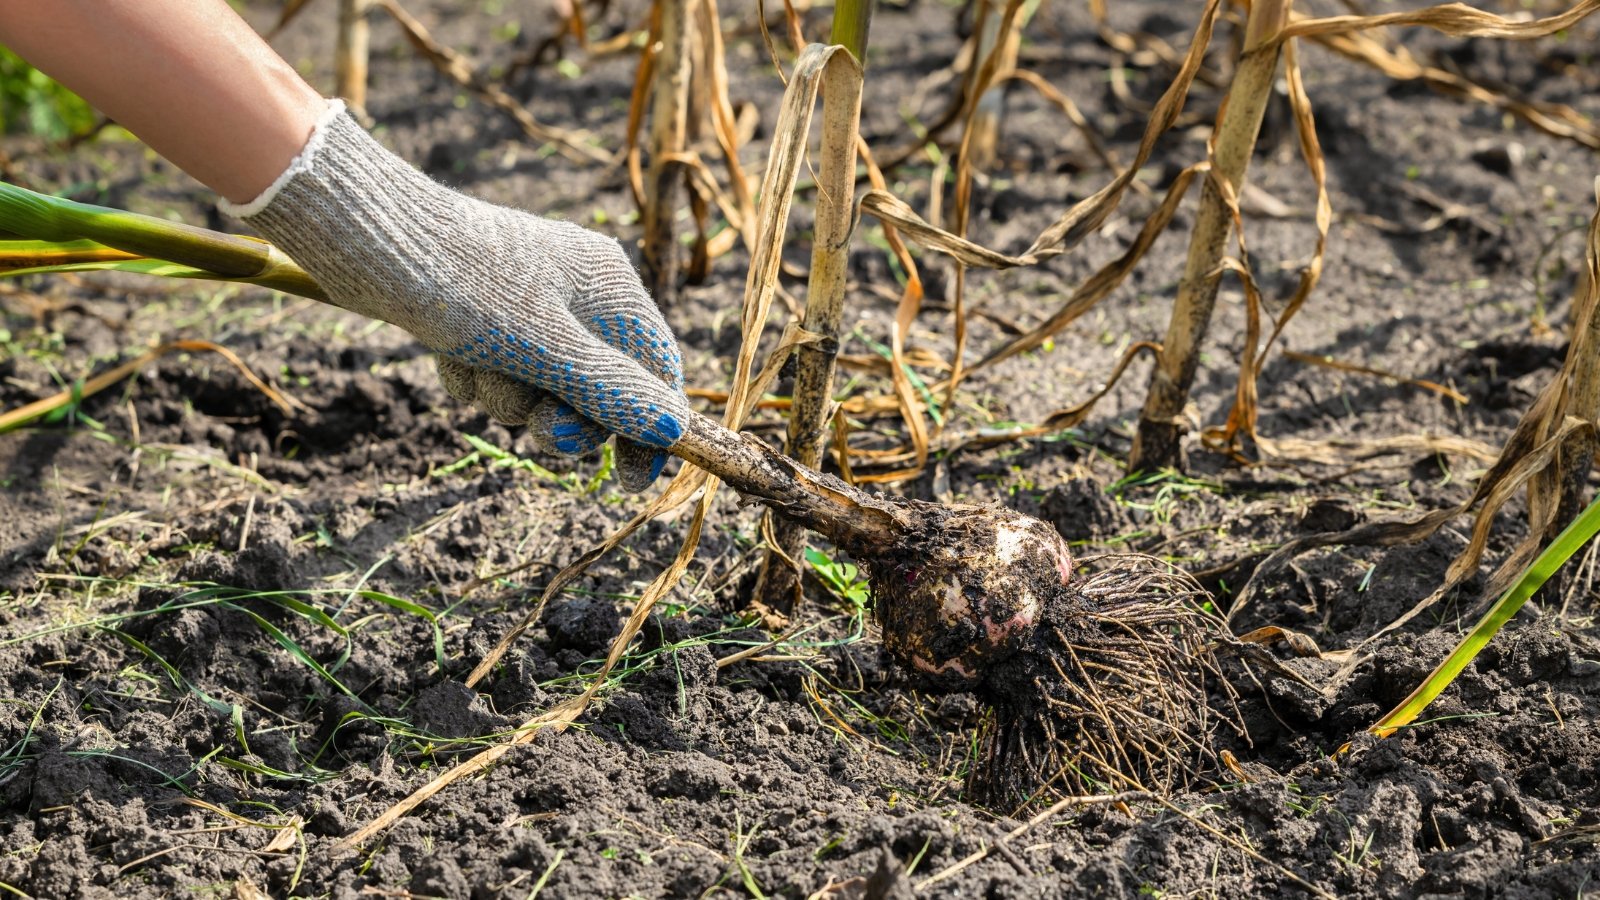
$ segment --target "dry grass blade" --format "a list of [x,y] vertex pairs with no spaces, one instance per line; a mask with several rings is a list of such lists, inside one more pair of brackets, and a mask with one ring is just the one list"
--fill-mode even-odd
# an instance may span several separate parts
[[[1521,488],[1553,462],[1562,442],[1576,429],[1591,427],[1574,419],[1566,422],[1553,438],[1533,446],[1528,443],[1534,420],[1526,419],[1527,431],[1520,427],[1502,450],[1497,462],[1480,481],[1472,496],[1457,506],[1430,512],[1416,517],[1363,524],[1341,532],[1305,536],[1286,543],[1262,561],[1227,613],[1231,623],[1249,606],[1262,577],[1280,569],[1298,555],[1315,548],[1336,545],[1362,545],[1385,546],[1413,543],[1425,539],[1445,524],[1481,505],[1470,542],[1449,568],[1444,583],[1406,613],[1368,638],[1366,644],[1408,623],[1472,574],[1485,548],[1495,514]],[[1519,548],[1506,563],[1529,558]]]
[[[996,84],[1008,81],[1018,81],[1033,87],[1045,100],[1059,109],[1084,139],[1091,151],[1114,175],[1119,177],[1124,173],[1124,169],[1113,153],[1105,146],[1096,127],[1089,123],[1075,103],[1052,84],[1036,73],[1028,70],[1011,70],[1002,73],[995,78]],[[1136,181],[1133,186],[1138,190],[1144,186]]]
[[973,59],[985,61],[983,66],[969,66],[966,90],[971,109],[965,121],[960,159],[969,159],[974,167],[985,170],[996,161],[1005,96],[997,89],[1015,69],[1021,44],[1021,34],[1037,5],[1007,3],[1003,6],[996,0],[982,0],[979,5]]
[[1230,452],[1239,460],[1245,459],[1236,449],[1240,433],[1254,438],[1258,409],[1258,389],[1257,380],[1266,351],[1258,349],[1260,344],[1262,296],[1248,264],[1243,235],[1242,216],[1238,208],[1237,197],[1225,190],[1225,201],[1234,219],[1241,252],[1240,259],[1227,258],[1222,261],[1221,270],[1233,272],[1238,278],[1245,299],[1246,333],[1240,355],[1239,372],[1235,389],[1235,399],[1224,428],[1203,430],[1203,438],[1208,445]]
[[1201,20],[1177,76],[1155,106],[1131,165],[1107,185],[1073,206],[1035,239],[1028,249],[1016,257],[986,248],[936,227],[916,214],[910,207],[882,190],[869,191],[860,202],[861,210],[899,228],[914,243],[945,254],[968,266],[988,268],[1003,268],[1032,265],[1049,256],[1072,248],[1090,233],[1098,229],[1114,211],[1140,169],[1148,161],[1158,139],[1176,121],[1209,44],[1220,0],[1208,0],[1202,12]]
[[1408,377],[1382,369],[1339,360],[1329,357],[1284,350],[1282,355],[1286,358],[1298,362],[1345,372],[1368,375],[1424,389],[1461,404],[1469,402],[1467,397],[1455,389],[1429,380]]
[[729,219],[741,236],[747,248],[753,249],[755,242],[753,229],[756,218],[755,204],[746,175],[739,160],[740,139],[737,121],[729,94],[729,79],[719,13],[716,0],[702,0],[698,7],[705,60],[703,67],[709,91],[712,131],[722,155],[739,214],[737,222],[730,214]]
[[[1089,0],[1089,10],[1100,39],[1119,54],[1138,65],[1153,65],[1157,63],[1178,67],[1181,63],[1181,55],[1162,38],[1148,32],[1126,33],[1118,30],[1111,25],[1104,0]],[[1227,78],[1221,73],[1203,68],[1196,75],[1196,80],[1213,87],[1225,86]]]
[[481,77],[464,56],[434,39],[424,26],[395,0],[373,0],[399,24],[408,39],[439,71],[489,104],[510,116],[530,139],[554,145],[563,156],[580,163],[609,163],[613,159],[611,154],[592,145],[588,133],[563,129],[539,123],[526,108],[498,86]]
[[[1552,436],[1526,454],[1513,457],[1515,463],[1492,481],[1486,475],[1484,482],[1489,488],[1476,515],[1468,544],[1451,564],[1442,585],[1404,614],[1362,642],[1367,645],[1400,628],[1428,609],[1474,574],[1486,550],[1496,515],[1517,491],[1526,487],[1529,493],[1530,518],[1534,518],[1533,508],[1537,505],[1541,490],[1541,480],[1558,470],[1561,450],[1570,438],[1583,435],[1593,440],[1594,424],[1567,417]],[[1501,593],[1510,581],[1537,553],[1544,536],[1536,519],[1529,536],[1517,545],[1489,579],[1487,593],[1492,596]],[[1555,503],[1551,502],[1549,517],[1538,516],[1546,521],[1554,516]],[[1507,452],[1514,446],[1508,442]]]
[[794,188],[802,169],[811,116],[824,71],[839,48],[813,44],[804,48],[796,62],[783,98],[759,195],[762,203],[754,226],[756,237],[741,312],[741,332],[745,337],[736,360],[728,416],[735,415],[743,406],[749,390],[758,337],[767,320],[778,286],[783,238],[793,200]]
[[1571,342],[1557,385],[1561,391],[1560,415],[1576,417],[1592,426],[1573,437],[1563,446],[1560,470],[1554,473],[1553,484],[1547,486],[1557,494],[1554,508],[1545,507],[1546,501],[1540,500],[1540,511],[1554,516],[1548,522],[1535,522],[1534,534],[1545,540],[1553,539],[1584,507],[1583,495],[1597,448],[1595,426],[1600,423],[1600,355],[1600,265],[1600,176],[1595,184],[1597,209],[1590,223],[1585,254],[1586,269],[1579,282],[1578,293],[1573,302]]
[[[913,477],[921,471],[930,453],[936,451],[946,458],[959,451],[974,447],[985,447],[1057,433],[1080,424],[1103,398],[1119,383],[1134,360],[1143,355],[1156,356],[1160,346],[1152,342],[1137,342],[1128,348],[1100,387],[1078,404],[1052,412],[1038,426],[986,429],[960,434],[945,432],[938,441],[929,441],[926,449],[915,443],[908,447],[876,450],[853,450],[853,455],[874,466],[895,465],[915,461],[913,468],[854,475],[852,482],[861,484],[893,482]],[[860,417],[888,414],[896,409],[885,397],[852,397],[841,404],[841,412]],[[766,405],[782,409],[787,401],[775,400]],[[931,386],[930,391],[945,390],[945,382]],[[919,411],[922,407],[921,401],[913,399]]]
[[1432,455],[1457,456],[1485,463],[1492,463],[1499,457],[1499,449],[1482,442],[1449,435],[1418,434],[1375,439],[1341,438],[1321,440],[1284,439],[1274,441],[1274,451],[1278,459],[1325,465],[1340,465],[1402,455],[1410,457]]
[[[738,156],[741,141],[739,128],[728,93],[722,34],[714,0],[694,3],[693,14],[697,17],[696,34],[703,57],[693,64],[695,77],[702,78],[710,108],[711,129],[724,162],[733,194],[730,199],[695,150],[687,148],[661,154],[661,161],[684,168],[696,196],[690,202],[715,205],[727,219],[732,229],[706,241],[702,232],[694,253],[713,259],[730,250],[734,240],[742,238],[747,248],[753,248],[754,199]],[[630,191],[643,218],[649,205],[638,138],[656,69],[655,64],[660,25],[657,5],[653,10],[647,38],[636,73],[628,110],[624,148]],[[697,224],[703,224],[697,212]]]
[[[1289,322],[1306,303],[1320,279],[1323,269],[1332,214],[1326,179],[1326,165],[1317,134],[1313,112],[1300,70],[1295,43],[1291,41],[1284,44],[1283,61],[1289,96],[1302,156],[1312,177],[1317,193],[1315,219],[1317,238],[1312,257],[1301,271],[1297,286],[1276,321],[1264,347],[1256,353],[1259,324],[1259,296],[1245,271],[1250,330],[1240,364],[1236,399],[1221,433],[1206,435],[1208,443],[1234,451],[1240,436],[1252,439],[1268,453],[1272,444],[1260,440],[1256,432],[1258,412],[1257,381],[1267,355]],[[1243,243],[1243,229],[1235,197],[1229,204]]]
[[[1052,412],[1039,424],[1029,427],[1012,427],[1001,429],[986,429],[964,434],[947,433],[932,448],[946,458],[959,451],[975,447],[985,447],[1053,434],[1080,424],[1103,398],[1119,383],[1134,360],[1143,355],[1156,356],[1159,352],[1159,345],[1152,342],[1137,342],[1126,350],[1104,382],[1086,399],[1075,405]],[[907,455],[908,451],[885,451],[870,457],[879,464],[890,464]],[[890,479],[896,473],[857,476],[861,483],[875,483]]]
[[563,727],[573,722],[582,711],[578,701],[587,700],[587,694],[565,702],[522,725],[512,739],[491,746],[442,773],[334,845],[331,852],[338,854],[353,851],[406,815],[456,780],[486,769],[515,747],[530,742],[544,727]]
[[286,415],[294,415],[296,411],[306,411],[307,407],[267,385],[239,357],[226,347],[204,340],[178,340],[162,344],[85,381],[79,386],[0,414],[0,433],[19,427],[73,403],[98,393],[130,376],[147,364],[173,352],[211,352],[220,355],[237,369],[246,380]]
[[1195,177],[1210,171],[1210,163],[1202,162],[1181,171],[1174,179],[1156,210],[1147,218],[1138,234],[1123,254],[1105,265],[1082,283],[1059,309],[1039,325],[996,349],[970,370],[976,372],[1016,355],[1036,349],[1091,309],[1120,285],[1170,223]]
[[[1007,0],[992,36],[988,52],[984,52],[986,35],[980,31],[978,42],[974,46],[974,65],[970,72],[964,112],[962,138],[957,154],[954,191],[954,236],[965,238],[971,210],[971,191],[977,157],[974,142],[980,139],[980,112],[990,87],[1006,62],[1007,53],[1012,44],[1012,37],[1023,8],[1022,0]],[[967,329],[966,300],[965,296],[966,268],[958,259],[955,267],[953,283],[954,348],[951,363],[951,371],[944,393],[945,408],[953,407],[956,391],[962,379]]]
[[656,51],[660,35],[660,5],[652,4],[644,47],[641,51],[631,93],[624,133],[623,153],[628,174],[628,182],[635,205],[642,216],[646,207],[646,192],[639,135],[644,121],[646,104],[650,98],[655,65]]
[[914,244],[945,254],[961,264],[978,268],[999,269],[1030,266],[1061,251],[1053,250],[1012,256],[977,244],[965,238],[936,227],[920,216],[907,204],[884,190],[875,188],[863,195],[859,205],[861,212],[871,215],[896,228]]
[[1036,434],[1048,434],[1076,426],[1084,420],[1098,402],[1112,390],[1125,374],[1131,363],[1141,355],[1158,356],[1160,351],[1158,343],[1144,341],[1129,346],[1102,385],[1090,397],[1076,405],[1053,412],[1035,431]]
[[1600,412],[1600,369],[1594,357],[1600,350],[1600,320],[1595,311],[1600,302],[1600,179],[1596,179],[1597,209],[1590,223],[1586,253],[1587,275],[1572,306],[1571,343],[1562,368],[1531,405],[1470,498],[1456,506],[1407,520],[1370,523],[1337,534],[1308,536],[1285,544],[1264,560],[1228,614],[1231,621],[1245,608],[1263,574],[1275,570],[1306,549],[1333,544],[1399,544],[1422,540],[1450,520],[1477,509],[1469,543],[1451,564],[1441,586],[1394,621],[1367,639],[1368,643],[1405,625],[1474,574],[1483,556],[1496,514],[1519,489],[1528,488],[1529,532],[1490,577],[1485,593],[1491,597],[1502,593],[1550,535],[1574,513],[1593,460],[1597,416]]
[[728,196],[718,183],[710,168],[695,151],[689,151],[672,157],[671,161],[682,167],[687,173],[691,187],[696,191],[696,195],[721,211],[731,227],[706,243],[715,247],[709,252],[712,257],[718,256],[730,249],[733,240],[742,237],[754,215],[743,209],[743,202]]
[[1159,137],[1171,127],[1181,112],[1190,87],[1203,62],[1205,51],[1209,45],[1219,6],[1218,0],[1208,0],[1202,10],[1199,23],[1177,74],[1156,105],[1147,124],[1134,158],[1128,169],[1094,194],[1077,203],[1035,240],[1028,253],[1036,253],[1046,248],[1070,249],[1088,234],[1099,228],[1116,208],[1121,198],[1137,173],[1148,160]]
[[[875,479],[882,482],[903,480],[917,476],[925,468],[929,454],[929,438],[924,405],[910,379],[905,343],[911,327],[920,312],[924,297],[924,289],[917,264],[895,227],[885,221],[883,225],[885,238],[906,276],[906,282],[898,301],[890,339],[889,372],[896,402],[909,436],[913,463],[911,467],[894,472],[880,473]],[[886,184],[883,172],[858,134],[859,152],[865,162],[870,182],[874,190],[886,191]],[[848,468],[848,452],[840,452],[841,468]]]
[[1316,36],[1313,40],[1340,55],[1378,70],[1388,77],[1400,81],[1421,80],[1437,89],[1503,110],[1522,119],[1534,127],[1551,135],[1574,141],[1592,149],[1600,149],[1600,126],[1568,105],[1517,99],[1473,81],[1463,75],[1419,63],[1405,47],[1387,48],[1371,37],[1363,34],[1330,34]]
[[1455,37],[1491,37],[1517,39],[1531,39],[1547,36],[1571,27],[1600,8],[1600,0],[1582,0],[1578,4],[1560,15],[1528,21],[1516,21],[1460,3],[1449,3],[1417,10],[1376,15],[1351,15],[1294,21],[1281,32],[1279,41],[1302,37],[1310,38],[1349,33],[1383,27],[1424,26]]

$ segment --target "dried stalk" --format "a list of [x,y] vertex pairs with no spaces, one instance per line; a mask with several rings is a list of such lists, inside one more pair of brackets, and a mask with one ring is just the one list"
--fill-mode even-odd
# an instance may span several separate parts
[[743,495],[758,498],[775,512],[822,535],[849,553],[865,555],[880,553],[910,534],[915,516],[912,506],[876,496],[816,471],[737,434],[706,417],[694,415],[683,438],[670,452],[713,474]]
[[[1565,385],[1562,407],[1546,429],[1553,432],[1555,422],[1574,418],[1587,423],[1600,422],[1600,319],[1596,308],[1600,303],[1600,177],[1595,180],[1597,210],[1591,220],[1585,252],[1585,267],[1581,274],[1573,304],[1571,341],[1561,377]],[[1543,502],[1555,505],[1553,517],[1535,532],[1546,541],[1552,540],[1584,510],[1589,475],[1600,443],[1595,427],[1576,429],[1562,444],[1556,469],[1551,475],[1553,500]],[[1530,517],[1537,527],[1541,504],[1530,493]]]
[[[1000,127],[1004,113],[1005,97],[1003,83],[1011,78],[1016,69],[1022,33],[1039,5],[1038,0],[1028,0],[1023,4],[1013,28],[1003,29],[1004,4],[991,0],[981,5],[980,24],[975,50],[968,73],[967,91],[981,90],[968,127],[972,134],[967,144],[974,168],[989,170],[997,159]],[[998,51],[993,77],[983,87],[977,83],[983,68],[982,63]]]
[[352,110],[364,115],[368,76],[369,46],[369,21],[367,15],[372,0],[340,0],[339,5],[335,66],[337,95],[345,100]]
[[674,227],[684,186],[683,170],[677,160],[687,150],[692,31],[695,18],[689,14],[688,0],[658,0],[659,38],[653,51],[652,71],[654,75],[650,141],[651,153],[643,215],[643,261],[647,282],[658,304],[664,307],[676,291],[685,256]]
[[[804,466],[819,468],[832,414],[834,378],[847,282],[847,263],[852,224],[863,72],[862,68],[871,0],[860,0],[836,6],[832,40],[847,50],[851,59],[827,67],[823,75],[823,128],[811,264],[803,326],[819,340],[798,349],[786,446],[787,454]],[[769,518],[763,532],[771,536],[755,593],[756,600],[783,617],[791,614],[801,600],[799,554],[804,538],[801,528]]]
[[1182,467],[1181,422],[1198,363],[1200,346],[1206,336],[1221,278],[1224,249],[1234,223],[1225,192],[1235,197],[1242,186],[1277,69],[1282,44],[1276,38],[1288,19],[1291,0],[1258,0],[1249,10],[1243,51],[1216,129],[1211,171],[1205,181],[1186,263],[1161,354],[1155,368],[1130,459],[1131,470]]

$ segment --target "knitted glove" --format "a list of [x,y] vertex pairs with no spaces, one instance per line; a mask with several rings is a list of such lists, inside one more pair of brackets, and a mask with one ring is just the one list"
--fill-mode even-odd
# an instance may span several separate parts
[[535,441],[549,451],[570,455],[592,452],[610,433],[618,435],[617,472],[625,490],[642,490],[658,476],[690,413],[683,391],[682,358],[675,339],[617,241],[578,226],[487,203],[445,188],[383,148],[333,101],[299,156],[264,194],[245,206],[223,202],[222,210],[251,224],[313,276],[335,303],[358,313],[400,326],[438,353],[441,380],[453,398],[480,404],[493,418],[509,424],[528,423]]

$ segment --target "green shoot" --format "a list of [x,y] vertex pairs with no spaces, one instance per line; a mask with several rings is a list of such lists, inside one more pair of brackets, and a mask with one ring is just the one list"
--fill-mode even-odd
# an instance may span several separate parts
[[1411,723],[1472,661],[1533,594],[1537,592],[1559,569],[1600,531],[1600,498],[1592,503],[1546,547],[1522,575],[1488,610],[1473,629],[1408,697],[1370,728],[1371,733],[1384,737]]
[[848,602],[855,611],[865,610],[870,600],[869,586],[866,579],[862,577],[857,566],[850,563],[836,561],[822,552],[808,546],[804,551],[806,561],[815,573],[831,592]]
[[[110,261],[38,266],[6,272],[10,275],[83,270],[74,266],[137,272],[173,277],[247,281],[317,299],[324,296],[314,282],[272,245],[253,238],[220,233],[181,223],[44,195],[0,182],[0,230],[24,239],[19,251],[33,254],[42,250],[41,242],[63,245],[62,249],[91,254]],[[117,260],[85,241],[148,259]]]
[[830,38],[831,43],[842,45],[860,62],[864,64],[872,13],[873,0],[836,0]]
[[440,470],[436,470],[435,474],[449,474],[483,460],[488,460],[490,468],[511,468],[528,472],[541,479],[555,484],[570,492],[587,492],[583,483],[573,474],[558,474],[529,459],[523,458],[474,435],[464,433],[460,436],[473,448],[473,452]]

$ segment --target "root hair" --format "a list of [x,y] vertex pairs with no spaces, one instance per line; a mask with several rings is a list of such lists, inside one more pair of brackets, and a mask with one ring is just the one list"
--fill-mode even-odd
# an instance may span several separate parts
[[[1080,561],[1097,565],[1095,571],[1066,590],[1048,609],[1031,647],[988,682],[980,693],[992,709],[980,728],[978,761],[970,774],[970,788],[987,802],[1008,804],[1131,788],[1161,793],[1180,791],[1220,769],[1212,734],[1224,722],[1243,733],[1231,689],[1210,649],[1228,630],[1220,617],[1203,605],[1208,595],[1191,577],[1158,558],[1135,554],[1109,554]],[[1221,693],[1227,711],[1214,710],[1211,692]]]

